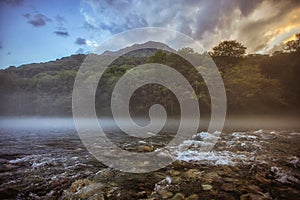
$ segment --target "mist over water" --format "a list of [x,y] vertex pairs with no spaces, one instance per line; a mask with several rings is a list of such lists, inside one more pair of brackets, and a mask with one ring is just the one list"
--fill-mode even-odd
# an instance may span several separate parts
[[[0,117],[0,194],[10,197],[22,199],[35,193],[45,197],[61,196],[62,192],[69,187],[69,183],[98,174],[101,177],[107,167],[97,160],[84,146],[76,130],[73,118],[67,117]],[[206,133],[210,117],[203,117],[200,122],[199,133],[190,138],[185,138],[182,144],[168,150],[175,153],[176,159],[189,163],[198,163],[210,166],[225,166],[252,165],[252,162],[267,163],[271,167],[282,170],[276,175],[283,184],[293,184],[298,181],[296,172],[290,172],[290,162],[295,163],[298,158],[296,153],[300,127],[298,117],[270,116],[238,116],[227,118],[221,137],[215,137],[213,133]],[[164,128],[155,136],[148,138],[137,138],[128,136],[119,129],[112,118],[99,118],[99,122],[109,140],[126,151],[138,151],[151,150],[155,151],[166,146],[175,135],[179,125],[179,118],[168,119]],[[209,143],[210,139],[218,141],[212,151],[206,152],[201,151],[203,145],[215,145]],[[134,118],[135,122],[141,126],[149,124],[149,118]],[[91,119],[82,119],[88,130],[93,130]],[[288,149],[287,152],[280,151],[275,154],[269,148]],[[279,158],[281,163],[287,163],[287,167],[275,164]],[[108,154],[114,155],[113,151],[107,148]],[[289,147],[286,148],[286,138],[290,138],[288,142]],[[259,155],[256,151],[257,147],[262,150]],[[121,182],[127,186],[126,178]],[[209,139],[204,142],[205,137]]]
[[[277,130],[290,129],[300,129],[300,116],[283,116],[261,115],[257,115],[255,116],[233,116],[227,117],[224,126],[223,130],[226,131],[246,130],[265,129],[273,129]],[[72,130],[76,131],[74,119],[71,117],[0,117],[0,130],[6,129],[25,130]],[[99,118],[98,121],[101,126],[105,131],[109,132],[114,131],[120,131],[120,130],[115,122],[112,118]],[[178,127],[180,120],[179,118],[172,118],[167,120],[164,128],[168,130],[176,131]],[[210,118],[208,117],[202,117],[200,123],[199,130],[205,131],[208,126]],[[138,125],[143,126],[147,125],[149,123],[149,119],[145,118],[134,118],[134,120]],[[90,119],[86,118],[81,119],[87,127],[91,128],[92,124]]]

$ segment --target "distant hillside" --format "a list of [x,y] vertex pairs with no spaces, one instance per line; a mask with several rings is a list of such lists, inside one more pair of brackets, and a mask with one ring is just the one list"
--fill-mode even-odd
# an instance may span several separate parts
[[65,70],[78,70],[80,66],[83,62],[87,55],[83,54],[78,54],[76,55],[72,55],[68,57],[64,57],[60,59],[56,59],[55,61],[51,61],[43,63],[35,63],[22,65],[18,67],[13,66],[1,71],[8,73],[13,73],[17,75],[21,78],[30,78],[40,73],[45,72],[49,73],[54,72]]
[[155,54],[155,52],[159,49],[168,52],[175,52],[175,50],[171,48],[167,45],[159,42],[149,41],[148,42],[141,44],[135,44],[131,46],[127,47],[124,48],[117,51],[106,51],[101,55],[112,56],[121,56],[125,54],[127,52],[131,52],[126,55],[130,56],[135,57],[149,57]]
[[[79,54],[75,55],[72,55],[68,57],[64,57],[56,60],[42,63],[35,63],[22,65],[18,67],[12,66],[4,70],[0,70],[0,71],[4,71],[7,73],[13,73],[17,75],[22,78],[29,78],[33,77],[39,73],[46,72],[50,74],[54,74],[58,71],[67,70],[78,70],[81,65],[84,61],[84,59],[89,55],[83,54]],[[114,57],[118,56],[126,57],[147,58],[155,54],[158,49],[168,52],[175,52],[175,50],[171,48],[167,45],[159,42],[148,41],[148,42],[141,44],[135,44],[131,46],[121,49],[117,51],[106,51],[102,54],[96,56],[110,56]],[[125,52],[130,52],[126,54]],[[121,62],[125,62],[124,60]]]
[[[245,114],[285,114],[289,113],[300,114],[300,66],[299,68],[300,58],[299,52],[277,54],[273,56],[261,55],[240,57],[220,56],[213,58],[223,77],[227,96],[228,107],[228,114],[240,113]],[[48,62],[22,65],[18,67],[10,67],[0,71],[0,115],[72,115],[72,90],[77,71],[88,55],[78,54]],[[185,76],[195,90],[202,113],[210,113],[210,99],[206,85],[201,76],[186,60],[175,54],[173,49],[164,44],[151,41],[143,44],[136,44],[114,52],[107,51],[100,55],[93,54],[88,58],[94,58],[109,59],[113,56],[120,56],[106,70],[99,82],[96,94],[96,111],[106,115],[110,115],[110,106],[112,90],[121,76],[136,66],[147,63],[160,63],[170,66]],[[149,84],[136,90],[131,99],[131,112],[140,115],[147,115],[148,110],[153,103],[162,104],[170,115],[180,115],[180,107],[173,93],[161,85]],[[200,66],[210,64],[209,59],[206,54],[198,54],[187,48],[179,51],[195,59]],[[100,65],[96,61],[87,71],[87,82],[97,79],[95,73]],[[153,75],[149,70],[149,76]]]

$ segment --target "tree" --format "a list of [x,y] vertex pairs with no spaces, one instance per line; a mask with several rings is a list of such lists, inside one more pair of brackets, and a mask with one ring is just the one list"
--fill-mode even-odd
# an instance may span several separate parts
[[296,33],[298,34],[295,34],[296,38],[296,40],[291,40],[286,43],[284,49],[286,50],[284,51],[291,52],[300,52],[300,33]]
[[246,65],[238,65],[226,70],[224,77],[224,81],[228,99],[228,107],[234,111],[251,111],[249,112],[257,111],[259,112],[267,110],[271,108],[275,108],[276,106],[284,104],[282,97],[282,90],[278,80],[265,77],[258,66]]
[[167,56],[167,55],[163,50],[159,49],[160,50],[157,50],[155,54],[151,56],[148,60],[149,63],[160,63],[162,64],[166,62]]
[[246,47],[242,44],[238,42],[235,40],[231,40],[227,41],[223,41],[213,48],[212,52],[210,52],[210,55],[215,57],[217,56],[221,56],[238,57],[242,57],[246,52]]

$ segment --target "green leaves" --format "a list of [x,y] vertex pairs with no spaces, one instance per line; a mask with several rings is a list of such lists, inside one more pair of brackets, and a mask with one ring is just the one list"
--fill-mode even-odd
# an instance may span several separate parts
[[256,110],[259,108],[261,111],[265,110],[269,110],[273,105],[279,105],[283,103],[282,98],[282,91],[280,88],[279,81],[277,80],[268,78],[262,75],[260,68],[258,66],[244,65],[238,65],[227,70],[224,75],[225,88],[226,88],[229,105],[229,108],[236,111],[240,110],[247,111]]
[[213,50],[210,54],[210,55],[215,57],[218,56],[239,57],[243,57],[246,52],[246,50],[247,48],[239,42],[238,42],[234,40],[231,40],[227,41],[223,41],[217,45],[217,46],[213,48]]

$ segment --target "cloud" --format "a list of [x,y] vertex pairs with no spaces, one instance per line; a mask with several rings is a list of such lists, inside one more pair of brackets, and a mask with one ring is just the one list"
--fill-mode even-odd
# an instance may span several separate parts
[[93,48],[97,48],[99,45],[97,41],[91,40],[86,40],[86,45],[92,47]]
[[2,2],[10,6],[17,7],[18,6],[22,6],[24,1],[25,0],[3,0]]
[[27,22],[35,27],[39,27],[44,26],[49,22],[53,21],[52,20],[44,15],[39,13],[33,15],[29,13],[27,13],[23,15],[28,21]]
[[75,44],[82,45],[88,44],[87,43],[87,41],[83,38],[77,38],[75,42]]
[[300,2],[292,1],[264,1],[261,5],[254,13],[247,18],[243,20],[239,27],[237,36],[240,40],[244,42],[246,46],[249,46],[249,50],[253,52],[267,52],[269,49],[278,44],[284,39],[300,30]]
[[139,4],[138,2],[134,2],[137,3],[132,5],[133,1],[85,1],[86,4],[84,4],[80,11],[85,21],[83,26],[92,30],[109,30],[113,34],[130,29],[140,27],[149,26],[144,18],[139,12],[135,12],[132,8],[137,4]]
[[56,22],[60,24],[63,24],[65,22],[65,18],[64,17],[60,15],[56,15],[55,18]]
[[66,28],[64,26],[66,20],[64,19],[66,18],[60,15],[56,15],[54,19],[55,19],[55,21],[57,24],[57,29],[60,30],[66,30]]
[[56,32],[52,32],[59,36],[66,37],[70,36],[69,35],[69,33],[65,31],[54,31]]
[[272,0],[268,1],[256,0],[249,1],[235,0],[227,1],[190,0],[186,1],[176,0],[166,0],[162,1],[158,4],[147,1],[126,0],[122,1],[100,0],[84,0],[80,10],[84,20],[84,27],[101,35],[109,33],[111,35],[135,28],[150,26],[174,29],[188,35],[199,42],[204,48],[209,50],[221,40],[235,39],[240,41],[248,47],[249,52],[254,51],[263,51],[269,48],[269,46],[276,42],[276,38],[291,31],[287,27],[293,23],[293,30],[299,28],[300,12],[300,1],[291,0],[281,1]]

